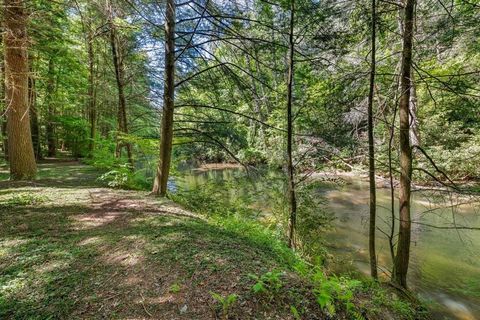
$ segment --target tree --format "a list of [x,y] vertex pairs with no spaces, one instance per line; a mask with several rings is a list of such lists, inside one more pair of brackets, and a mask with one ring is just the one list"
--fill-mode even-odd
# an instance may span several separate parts
[[414,21],[414,14],[415,0],[407,0],[405,5],[404,14],[404,21],[403,44],[401,70],[401,93],[399,105],[400,123],[400,189],[399,216],[400,222],[397,249],[394,265],[393,281],[402,287],[407,289],[407,275],[409,263],[411,230],[410,204],[411,192],[412,164],[412,151],[410,143],[410,105],[411,83],[411,77],[413,45]]
[[5,33],[4,32],[5,62],[6,101],[7,115],[7,131],[9,142],[10,175],[12,180],[29,180],[35,178],[37,170],[34,153],[30,128],[30,121],[28,103],[28,76],[29,72],[27,48],[28,40],[26,27],[27,23],[27,16],[24,0],[4,0],[4,19]]
[[368,141],[369,149],[368,153],[369,165],[369,191],[370,195],[369,210],[370,215],[369,228],[369,248],[370,260],[371,276],[376,280],[378,276],[377,271],[376,250],[375,246],[376,238],[375,234],[376,232],[376,193],[375,170],[375,147],[374,134],[373,111],[373,106],[376,65],[376,0],[371,0],[372,4],[371,11],[371,58],[370,79],[368,101]]
[[163,100],[163,109],[161,133],[159,161],[153,187],[153,193],[160,196],[165,196],[167,192],[167,186],[172,155],[173,135],[173,122],[175,99],[175,23],[176,15],[175,0],[167,0],[165,28],[165,74]]
[[[3,45],[4,45],[3,36],[3,31],[0,35],[0,42],[2,46],[2,49],[0,53],[0,69],[1,75],[0,82],[1,80],[0,89],[0,102],[2,102],[2,108],[0,109],[3,115],[6,113],[5,94],[6,90],[5,85],[5,65]],[[4,153],[4,157],[7,162],[8,160],[8,146],[7,131],[7,127],[6,116],[3,116],[2,115],[1,120],[0,128],[2,137],[2,150]],[[1,23],[3,30],[3,5],[1,8],[2,12],[2,16]]]
[[293,160],[293,123],[294,119],[292,110],[293,98],[294,61],[295,44],[294,37],[295,0],[291,0],[290,14],[289,33],[288,67],[287,90],[287,175],[289,210],[289,231],[288,235],[289,243],[289,247],[296,248],[295,231],[296,227],[297,203],[295,189],[295,176]]
[[78,1],[74,2],[81,20],[83,37],[85,42],[88,59],[88,89],[87,94],[88,98],[87,107],[87,116],[90,123],[90,139],[88,147],[88,156],[92,157],[94,152],[97,124],[97,108],[96,83],[95,60],[95,56],[94,43],[96,35],[93,29],[93,19],[92,8],[87,7],[84,13]]

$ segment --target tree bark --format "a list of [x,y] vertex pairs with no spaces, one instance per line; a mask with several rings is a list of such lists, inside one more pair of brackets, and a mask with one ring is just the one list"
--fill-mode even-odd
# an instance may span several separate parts
[[[113,17],[112,8],[108,8],[110,11],[109,16],[110,38],[110,42],[115,73],[118,93],[118,131],[128,136],[128,130],[126,110],[126,100],[124,90],[125,86],[124,67],[123,58],[117,44],[117,36],[116,27],[113,21]],[[119,141],[121,140],[117,135],[117,145],[116,156],[120,157],[122,147],[125,147],[127,151],[127,157],[132,169],[134,168],[131,144]]]
[[47,149],[48,149],[47,153],[48,157],[56,157],[56,143],[54,117],[55,119],[55,104],[53,100],[53,96],[55,89],[55,65],[53,59],[54,58],[50,58],[48,66],[48,71],[45,102],[47,105],[47,122],[46,127]]
[[374,136],[373,109],[374,90],[376,66],[376,0],[372,0],[371,25],[371,61],[370,80],[368,102],[368,127],[369,159],[369,186],[370,198],[369,211],[370,215],[369,228],[369,249],[370,261],[371,275],[374,279],[378,278],[377,270],[376,249],[376,192],[375,169],[375,159]]
[[[411,72],[410,83],[411,83],[410,92],[409,104],[410,112],[410,140],[412,146],[419,146],[421,142],[420,137],[418,121],[417,114],[417,94],[416,85],[413,72]],[[404,29],[405,25],[401,14],[403,10],[402,9],[404,5],[403,0],[397,0],[400,6],[399,13],[397,17],[397,26],[399,33],[403,35],[405,30]],[[400,66],[401,71],[402,66]]]
[[172,153],[174,116],[175,90],[175,20],[176,16],[175,11],[175,0],[167,0],[165,31],[166,42],[165,45],[165,70],[164,93],[163,99],[164,101],[163,107],[159,161],[152,191],[155,195],[162,196],[166,196],[171,159]]
[[397,249],[395,260],[394,272],[392,276],[392,280],[403,288],[407,288],[407,274],[409,263],[410,248],[411,228],[410,206],[411,190],[412,164],[412,150],[410,144],[410,114],[411,75],[414,23],[414,14],[415,0],[407,0],[405,7],[403,41],[402,63],[401,86],[401,94],[399,106],[400,120],[400,204],[399,215],[400,222]]
[[37,170],[34,154],[30,128],[30,120],[28,106],[28,72],[29,74],[27,48],[28,40],[26,28],[27,22],[27,17],[24,0],[4,0],[4,16],[5,30],[4,37],[5,59],[6,96],[7,116],[7,129],[9,140],[10,175],[12,180],[30,180],[35,178]]
[[297,209],[297,205],[295,187],[295,177],[293,161],[293,114],[292,110],[293,100],[294,63],[294,29],[295,7],[295,0],[291,0],[289,36],[288,70],[287,89],[287,179],[288,187],[287,187],[289,206],[289,224],[288,243],[290,248],[296,248],[296,231]]
[[417,101],[418,103],[417,95],[417,91],[416,87],[414,74],[412,72],[411,77],[411,84],[409,104],[410,118],[410,137],[412,146],[420,146],[421,141],[420,138],[419,125],[417,115]]

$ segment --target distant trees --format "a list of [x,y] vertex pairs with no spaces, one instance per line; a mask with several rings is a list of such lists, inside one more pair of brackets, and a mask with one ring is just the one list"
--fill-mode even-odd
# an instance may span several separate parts
[[29,73],[27,47],[28,46],[27,25],[27,17],[25,1],[21,0],[5,0],[3,9],[4,15],[4,46],[6,97],[5,95],[6,108],[8,144],[9,152],[10,171],[11,179],[16,180],[27,180],[35,178],[37,169],[35,160],[30,127],[28,77]]
[[[109,32],[109,37],[116,82],[117,86],[118,100],[118,114],[117,118],[118,128],[117,138],[116,155],[118,159],[121,155],[121,151],[124,146],[126,150],[128,160],[133,170],[134,164],[131,143],[127,141],[119,135],[128,135],[129,131],[128,129],[127,112],[127,102],[125,94],[125,71],[124,58],[119,47],[117,28],[115,24],[115,10],[110,1],[106,1],[106,7]],[[90,47],[88,50],[92,50]]]
[[55,117],[56,109],[55,107],[56,101],[54,101],[55,83],[55,57],[48,57],[48,68],[46,82],[47,82],[45,94],[45,102],[47,109],[47,116],[46,118],[47,122],[46,127],[47,153],[48,157],[55,157],[56,155],[57,147],[55,129]]
[[[115,141],[111,144],[110,138],[118,133],[121,148],[129,147],[124,155],[131,164],[133,157],[131,142],[128,138],[130,124],[137,135],[150,135],[157,130],[152,124],[154,111],[149,100],[149,87],[146,57],[140,50],[135,34],[139,29],[127,27],[120,16],[109,20],[105,12],[105,2],[77,0],[72,2],[62,1],[34,0],[28,2],[25,15],[28,40],[29,48],[23,48],[30,58],[29,69],[25,74],[29,79],[25,87],[27,115],[21,119],[31,123],[30,133],[24,134],[33,140],[34,154],[38,159],[42,156],[57,157],[59,149],[71,152],[74,157],[91,157],[92,161],[101,149],[101,154],[112,154],[108,161],[112,166],[123,161],[123,157],[115,159]],[[2,150],[7,160],[8,154],[7,145],[15,140],[7,134],[6,118],[13,117],[13,108],[7,108],[2,99]],[[4,65],[6,50],[2,50],[2,79],[5,79]],[[121,87],[118,101],[112,98],[112,92],[118,92],[119,82]],[[131,15],[128,8],[122,7],[121,14]],[[9,7],[11,3],[2,3],[2,11]],[[116,40],[113,44],[116,50],[112,50],[111,33]],[[124,119],[127,115],[132,117],[127,126]],[[112,5],[118,9],[119,1],[113,0]],[[27,2],[16,1],[15,4],[26,4]],[[9,39],[5,38],[2,43],[7,44]],[[8,16],[2,13],[2,20]]]
[[88,97],[87,108],[87,115],[90,125],[90,134],[88,148],[88,156],[92,158],[95,147],[95,142],[97,131],[97,118],[98,114],[97,109],[97,97],[95,61],[96,60],[95,43],[96,33],[93,24],[93,8],[87,7],[84,11],[78,2],[74,2],[81,20],[82,30],[83,36],[85,43],[88,60],[88,86],[87,93]]

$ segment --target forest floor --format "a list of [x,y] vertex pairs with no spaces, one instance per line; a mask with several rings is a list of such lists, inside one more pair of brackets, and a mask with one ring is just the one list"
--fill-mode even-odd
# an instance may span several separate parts
[[[252,275],[260,275],[272,270],[288,270],[288,259],[270,242],[210,223],[203,218],[185,210],[169,200],[155,198],[144,192],[107,189],[96,178],[101,174],[96,169],[71,161],[50,160],[39,165],[39,179],[33,182],[7,182],[7,171],[0,171],[0,319],[7,319],[106,319],[221,319],[279,319],[294,319],[291,305],[302,312],[302,319],[328,319],[317,305],[308,284],[293,272],[282,273],[283,288],[273,295],[255,295],[251,287],[257,282]],[[231,305],[221,299],[235,294]]]
[[0,188],[1,241],[0,246],[0,318],[44,319],[49,318],[111,318],[134,319],[150,318],[161,319],[212,319],[217,318],[219,303],[212,298],[211,291],[225,297],[231,294],[239,294],[237,311],[232,307],[231,314],[241,313],[245,319],[254,313],[269,318],[289,318],[289,307],[261,309],[261,302],[252,301],[249,296],[253,280],[248,276],[271,270],[279,265],[273,251],[252,240],[211,225],[201,218],[180,208],[171,201],[155,199],[144,192],[104,189],[96,179],[100,172],[76,162],[51,162],[40,165],[39,179],[33,183],[1,181]]

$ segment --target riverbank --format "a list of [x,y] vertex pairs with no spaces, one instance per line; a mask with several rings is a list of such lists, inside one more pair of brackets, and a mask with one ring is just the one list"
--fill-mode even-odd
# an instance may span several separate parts
[[97,178],[101,174],[93,168],[74,162],[51,162],[40,166],[39,180],[31,183],[0,181],[1,242],[0,247],[0,317],[11,319],[30,318],[81,318],[224,319],[326,319],[350,319],[361,316],[370,319],[411,319],[419,317],[410,306],[396,298],[394,293],[369,282],[360,282],[346,278],[328,276],[328,270],[310,268],[269,231],[249,221],[231,216],[222,219],[195,214],[168,200],[153,198],[146,192],[107,189]]
[[[418,190],[432,190],[440,192],[450,192],[468,194],[476,194],[480,196],[480,180],[473,179],[469,180],[443,181],[437,181],[433,179],[428,180],[412,181],[412,187],[413,191]],[[368,169],[352,168],[352,170],[348,171],[334,169],[327,171],[316,171],[312,173],[308,173],[311,179],[327,181],[334,181],[339,178],[352,179],[360,179],[367,182],[369,181]],[[389,175],[376,174],[376,184],[377,188],[391,188]],[[393,184],[396,189],[399,185],[399,180],[393,178]],[[444,179],[446,177],[439,175]]]

